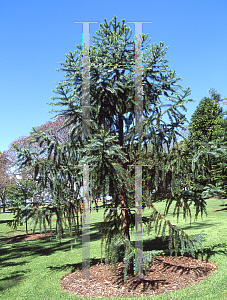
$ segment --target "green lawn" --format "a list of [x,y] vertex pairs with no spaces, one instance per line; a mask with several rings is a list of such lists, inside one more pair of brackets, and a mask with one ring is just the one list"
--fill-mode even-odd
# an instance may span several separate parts
[[[49,236],[42,239],[7,244],[0,240],[0,299],[24,300],[25,299],[35,300],[42,299],[85,299],[62,291],[60,287],[60,280],[62,276],[75,270],[82,267],[82,256],[81,252],[82,246],[81,237],[73,246],[72,252],[69,238],[64,238],[61,243],[53,239],[51,242]],[[187,222],[180,220],[178,225],[186,230],[190,234],[200,233],[203,230],[207,235],[204,247],[203,258],[207,258],[211,261],[217,263],[218,271],[202,282],[186,289],[153,297],[153,299],[196,299],[227,299],[227,209],[220,200],[213,199],[207,201],[208,217],[204,216],[203,219],[199,218],[196,222],[192,221],[192,227],[190,228],[188,218]],[[100,261],[101,253],[101,236],[97,231],[97,227],[100,221],[102,221],[103,212],[92,211],[91,216],[90,234],[91,264],[94,264]],[[13,216],[9,213],[0,214],[0,239],[4,237],[10,237],[19,234],[25,234],[25,226],[18,227],[17,232],[13,232],[6,224]],[[153,234],[148,237],[145,225],[143,234],[144,244],[144,250],[160,249],[164,249],[165,244],[161,243],[157,243],[159,239],[154,240]],[[156,203],[156,208],[162,212],[164,209],[164,202]],[[168,218],[176,224],[177,222],[172,216],[170,211]],[[145,208],[144,216],[148,216],[152,211]],[[147,299],[147,297],[142,297],[138,299]],[[134,235],[132,232],[131,236],[133,240]]]

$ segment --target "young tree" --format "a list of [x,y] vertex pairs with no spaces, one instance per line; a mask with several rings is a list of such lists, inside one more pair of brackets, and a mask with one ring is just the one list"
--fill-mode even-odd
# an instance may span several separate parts
[[[60,83],[55,91],[57,103],[52,104],[64,107],[57,115],[66,119],[65,125],[69,125],[70,133],[68,141],[62,144],[49,140],[46,134],[33,133],[38,143],[47,142],[46,148],[35,153],[17,150],[21,163],[35,169],[35,180],[38,173],[42,174],[40,181],[44,190],[49,179],[56,182],[59,175],[65,180],[58,187],[62,194],[57,197],[56,204],[62,203],[63,190],[67,185],[72,186],[73,181],[80,184],[82,173],[81,168],[83,164],[89,165],[92,190],[91,194],[92,198],[105,194],[107,183],[112,201],[111,207],[100,229],[103,235],[107,240],[107,246],[115,247],[112,254],[116,253],[116,236],[121,236],[121,242],[125,244],[126,270],[129,263],[129,271],[132,272],[132,258],[134,254],[134,248],[130,240],[130,227],[134,227],[135,223],[134,211],[135,203],[134,187],[135,173],[131,165],[144,165],[148,166],[143,174],[145,202],[153,208],[154,212],[151,216],[150,222],[154,221],[157,227],[163,225],[162,235],[165,236],[165,228],[169,225],[170,239],[170,247],[177,246],[181,235],[182,245],[195,245],[195,239],[189,237],[181,230],[164,218],[155,208],[149,195],[153,192],[154,186],[160,193],[161,187],[169,191],[172,197],[181,202],[176,191],[178,187],[175,183],[173,174],[176,170],[169,171],[166,164],[171,165],[170,149],[177,141],[177,133],[184,128],[185,117],[178,108],[186,109],[184,105],[188,102],[187,97],[190,93],[190,88],[184,89],[179,85],[180,78],[176,78],[176,73],[169,70],[165,57],[167,49],[163,49],[164,43],[149,45],[148,35],[142,35],[143,51],[143,104],[142,108],[143,118],[143,135],[139,136],[136,131],[134,118],[135,70],[134,66],[135,54],[135,41],[130,41],[131,29],[127,27],[124,20],[120,23],[115,18],[108,23],[105,19],[98,32],[93,38],[89,52],[90,64],[90,115],[91,135],[83,137],[82,118],[83,113],[82,104],[82,62],[83,50],[81,45],[77,45],[78,51],[67,53],[65,62],[60,63],[67,79]],[[41,172],[39,155],[44,153],[53,158],[51,168],[48,159],[43,164]],[[204,203],[202,199],[197,205],[199,211],[204,212]],[[178,166],[181,159],[179,155],[174,155]],[[183,206],[186,211],[190,210],[187,200]],[[121,205],[120,215],[116,212],[117,205]],[[144,262],[154,254],[144,255]],[[169,123],[163,120],[164,115],[169,116]]]
[[[92,40],[93,44],[90,48],[89,56],[91,65],[90,70],[90,99],[92,140],[87,139],[88,145],[85,149],[86,156],[81,161],[88,163],[93,160],[98,163],[98,158],[103,157],[98,166],[91,168],[91,175],[102,174],[102,180],[113,170],[102,165],[105,157],[103,137],[97,136],[101,123],[119,139],[117,144],[124,152],[127,160],[123,165],[124,170],[118,171],[122,176],[129,173],[129,165],[139,164],[142,159],[148,165],[161,160],[164,145],[169,147],[171,143],[176,143],[176,130],[182,128],[186,117],[178,111],[180,107],[186,110],[183,104],[189,101],[184,99],[190,94],[189,88],[185,90],[177,83],[181,78],[177,78],[175,72],[170,71],[165,59],[166,49],[163,49],[164,43],[149,45],[148,36],[142,35],[143,49],[143,114],[144,118],[143,127],[145,133],[142,139],[135,135],[134,110],[134,98],[135,88],[134,81],[135,71],[133,62],[135,58],[135,41],[130,41],[131,29],[125,25],[123,20],[121,24],[114,18],[109,24],[105,21],[101,26],[96,36]],[[61,105],[66,108],[58,115],[68,117],[75,131],[74,138],[79,140],[78,133],[81,134],[81,98],[82,82],[81,78],[82,64],[81,60],[82,52],[82,46],[77,46],[78,50],[73,53],[69,53],[61,68],[65,73],[66,80],[57,87],[56,92],[62,98],[55,105]],[[129,226],[133,218],[131,211],[123,208],[134,207],[135,199],[129,204],[130,193],[129,188],[135,179],[126,176],[124,180],[121,177],[120,186],[110,181],[110,195],[116,200],[115,204],[120,200],[122,208],[121,216],[123,236],[130,241]],[[141,151],[142,144],[146,147],[149,141],[153,146],[154,161],[145,160]],[[160,186],[160,174],[152,178],[153,185]],[[170,123],[163,122],[163,114],[169,115]],[[92,125],[97,124],[98,130]],[[164,179],[166,175],[163,169],[163,175]],[[112,209],[109,214],[114,214]],[[57,96],[54,100],[59,100]]]

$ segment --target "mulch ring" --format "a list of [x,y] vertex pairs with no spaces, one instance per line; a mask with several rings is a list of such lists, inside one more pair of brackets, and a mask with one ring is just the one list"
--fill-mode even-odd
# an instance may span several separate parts
[[159,256],[154,260],[155,264],[149,263],[149,269],[147,274],[142,274],[137,278],[133,276],[129,275],[126,282],[124,282],[124,266],[123,262],[117,263],[117,279],[115,282],[114,270],[112,273],[111,266],[106,274],[106,267],[104,263],[94,265],[90,269],[90,276],[87,278],[83,278],[82,270],[76,270],[75,272],[64,275],[61,279],[60,284],[62,290],[71,294],[75,294],[78,296],[87,298],[118,297],[126,298],[129,297],[139,297],[146,296],[148,297],[185,288],[194,285],[207,278],[214,272],[218,270],[215,264],[196,259],[189,257],[181,257]]
[[[150,267],[147,275],[143,274],[138,278],[129,275],[128,279],[125,283],[123,279],[124,264],[121,262],[117,263],[117,279],[115,283],[114,272],[109,271],[106,275],[106,266],[102,263],[90,267],[91,279],[83,279],[82,270],[78,270],[62,277],[60,283],[61,289],[66,292],[87,298],[106,297],[121,297],[125,298],[130,297],[152,296],[188,287],[201,281],[209,277],[213,272],[217,271],[217,266],[212,263],[189,257],[181,257],[158,256],[155,260],[155,266],[149,263]],[[18,235],[13,237],[0,239],[0,241],[11,243],[38,239],[51,236],[51,233],[41,234]]]

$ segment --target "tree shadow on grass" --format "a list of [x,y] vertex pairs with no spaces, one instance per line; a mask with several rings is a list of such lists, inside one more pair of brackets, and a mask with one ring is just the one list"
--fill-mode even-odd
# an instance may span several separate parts
[[[75,243],[75,234],[72,240],[68,237],[62,239],[61,242],[54,237],[52,237],[52,241],[50,241],[50,237],[43,237],[39,239],[30,240],[17,242],[18,241],[12,241],[7,243],[6,247],[1,247],[1,249],[0,264],[2,260],[6,265],[8,260],[16,259],[20,257],[22,252],[25,257],[28,255],[34,256],[47,256],[52,254],[58,251],[65,251],[63,252],[71,251],[71,240],[72,242],[73,249],[78,248],[82,248],[82,236],[78,236]],[[90,242],[100,240],[100,247],[101,245],[100,233],[90,233]],[[4,244],[1,242],[1,246]]]
[[5,277],[1,278],[0,291],[6,290],[6,287],[10,288],[11,287],[17,284],[17,282],[24,281],[26,280],[24,278],[26,273],[29,273],[29,270],[24,270],[22,271],[16,271],[9,273]]
[[196,252],[196,258],[200,257],[207,262],[209,261],[211,257],[217,255],[215,254],[223,255],[227,256],[227,244],[225,243],[218,243],[206,248],[203,248],[203,250],[200,250]]
[[8,260],[0,260],[1,268],[11,267],[18,266],[23,266],[29,262],[25,260],[24,260],[20,262],[8,262]]
[[163,241],[161,237],[156,237],[155,239],[149,240],[144,240],[143,243],[143,251],[161,250],[162,251],[165,253],[169,253],[168,244],[168,239],[166,239]]
[[181,224],[180,228],[183,230],[191,229],[195,230],[200,229],[202,230],[204,228],[208,228],[214,226],[218,226],[216,225],[220,223],[214,223],[213,221],[211,224],[208,220],[208,222],[202,221],[203,222],[194,221],[196,222],[192,222],[191,225],[182,226]]
[[0,214],[0,215],[5,214],[11,214],[12,212],[8,210],[3,213],[2,211]]
[[[82,270],[82,262],[78,262],[80,263],[71,264],[67,264],[69,263],[59,266],[53,266],[55,267],[51,266],[47,267],[48,268],[51,270],[62,270],[60,271],[67,269],[72,268],[71,274],[72,273],[78,270]],[[94,265],[101,263],[101,258],[90,258],[90,267],[92,267]]]
[[0,224],[8,223],[10,220],[8,219],[6,220],[0,220]]
[[[211,258],[217,254],[222,255],[227,255],[227,243],[219,243],[213,245],[209,247],[203,247],[203,249],[198,249],[195,253],[195,257],[196,259],[200,258],[205,261],[208,262]],[[167,239],[163,241],[161,237],[156,237],[155,239],[151,240],[147,240],[143,242],[143,251],[161,250],[164,255],[170,255],[170,252],[168,246],[168,239]],[[187,253],[184,253],[185,254],[182,256],[191,257],[193,256]],[[180,249],[177,254],[177,256],[181,256],[181,254]],[[174,251],[173,256],[176,255]]]
[[227,211],[227,204],[224,205],[225,204],[219,205],[223,207],[225,207],[214,211],[215,212],[223,211]]

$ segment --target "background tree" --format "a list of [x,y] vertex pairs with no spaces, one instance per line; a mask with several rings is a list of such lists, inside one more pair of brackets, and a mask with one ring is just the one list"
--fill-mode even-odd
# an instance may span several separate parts
[[[218,182],[225,191],[227,188],[227,163],[225,155],[220,157],[213,157],[213,162],[212,164],[213,168],[211,171],[211,181],[215,186]],[[220,148],[221,147],[226,145],[227,141],[227,134],[226,136],[227,128],[227,119],[223,119],[220,121],[221,129],[219,130],[214,133],[215,137],[214,142],[215,140],[216,147]],[[213,147],[216,149],[214,144]]]
[[[189,124],[189,135],[184,140],[180,142],[181,153],[182,161],[181,172],[187,174],[187,178],[181,178],[182,187],[186,189],[186,196],[188,197],[191,192],[189,188],[191,186],[195,196],[199,198],[206,194],[204,194],[204,188],[206,191],[208,186],[213,187],[214,194],[217,195],[216,187],[218,186],[223,189],[226,175],[225,174],[225,166],[226,160],[224,152],[226,139],[225,134],[226,119],[223,118],[225,113],[218,103],[217,98],[215,101],[216,94],[212,94],[212,98],[203,98],[199,105],[192,116],[191,121]],[[197,168],[192,168],[193,163],[196,163]],[[210,197],[214,195],[211,192]]]
[[192,115],[189,125],[189,137],[188,137],[195,147],[199,147],[199,142],[211,142],[214,138],[214,132],[221,129],[220,120],[222,120],[224,115],[223,110],[219,105],[210,98],[204,97],[200,102],[195,111]]
[[[35,127],[34,128],[35,131],[44,132],[42,133],[46,132],[50,138],[54,141],[58,141],[58,143],[62,143],[66,141],[67,141],[69,134],[69,128],[67,127],[63,128],[63,124],[66,118],[60,117],[53,121],[49,121],[47,122],[43,125]],[[10,164],[11,164],[11,168],[15,170],[16,166],[12,164],[16,163],[17,157],[15,150],[15,146],[20,147],[21,150],[26,149],[30,146],[30,142],[32,138],[33,138],[31,134],[28,136],[23,136],[19,138],[13,142],[9,145],[9,149],[5,151],[6,154]],[[28,168],[23,167],[23,174],[21,169],[21,173],[16,175],[22,180],[26,180],[27,179],[31,180],[33,176],[32,172],[28,172]],[[34,143],[33,141],[32,146],[33,151],[34,151],[47,148],[46,142],[43,142],[41,149],[39,143]],[[41,157],[45,158],[42,154]]]
[[[3,207],[3,213],[5,212],[5,208],[6,202],[5,204],[6,196],[6,190],[9,184],[13,183],[15,180],[15,179],[11,172],[10,167],[10,161],[6,152],[4,151],[5,152],[0,152],[0,197]],[[0,214],[1,212],[1,206],[0,208]]]
[[[69,149],[68,143],[60,143],[54,139],[48,132],[37,130],[34,127],[29,142],[29,147],[26,149],[17,147],[19,146],[14,144],[14,149],[19,153],[16,164],[19,168],[19,173],[23,172],[24,167],[29,172],[33,171],[33,177],[36,184],[36,192],[33,197],[38,204],[33,215],[35,220],[34,230],[37,223],[38,219],[47,220],[55,213],[57,217],[56,230],[60,239],[63,234],[63,219],[68,219],[69,232],[72,236],[72,226],[75,225],[75,232],[79,235],[79,222],[78,211],[82,212],[80,203],[78,198],[79,190],[82,185],[82,174],[79,174],[79,168],[75,167],[78,163],[77,156],[68,157]],[[43,206],[45,203],[44,199],[39,195],[45,195],[43,194],[48,193],[52,201],[51,205]],[[74,211],[76,214],[77,225],[75,222],[75,218]],[[75,184],[78,187],[75,191]],[[43,146],[44,142],[47,146]],[[40,148],[37,147],[38,144]]]
[[[219,104],[216,98],[216,94],[212,94],[212,98],[208,98],[206,97],[201,100],[195,111],[192,115],[189,125],[189,134],[186,140],[188,147],[193,151],[197,151],[204,148],[204,143],[208,143],[217,139],[217,133],[222,131],[223,118],[225,114]],[[203,171],[203,176],[201,173],[201,184],[203,185],[207,183],[211,183],[212,177],[211,173],[214,168],[214,165],[212,161],[210,156],[206,157],[209,161],[208,164],[204,162],[203,163],[205,169]]]
[[213,101],[219,105],[219,103],[221,103],[225,105],[227,104],[227,98],[225,98],[221,99],[221,94],[216,91],[216,89],[212,88],[210,89],[209,90],[209,94],[210,94]]
[[28,221],[29,217],[28,214],[29,202],[32,202],[32,199],[34,195],[35,189],[36,191],[35,184],[35,183],[28,180],[24,180],[23,182],[22,180],[14,184],[8,186],[6,192],[6,196],[9,201],[9,205],[11,206],[11,210],[15,216],[14,216],[13,220],[9,222],[9,225],[14,227],[14,229],[16,229],[18,225],[23,225],[24,220],[25,220],[26,228],[26,234],[28,234]]
[[[225,177],[226,175],[227,148],[227,142],[222,140],[217,139],[217,140],[207,143],[203,143],[204,148],[199,150],[193,158],[192,165],[192,171],[194,171],[197,164],[197,167],[198,171],[201,167],[201,162],[205,156],[205,158],[210,157],[220,163],[217,163],[218,171],[216,169],[215,172],[214,178],[215,182],[209,183],[203,188],[203,196],[207,198],[215,196],[215,197],[220,198],[223,202],[225,204],[222,198],[222,196],[226,196],[227,194]],[[220,176],[219,171],[224,173]],[[204,160],[209,163],[209,159]]]

